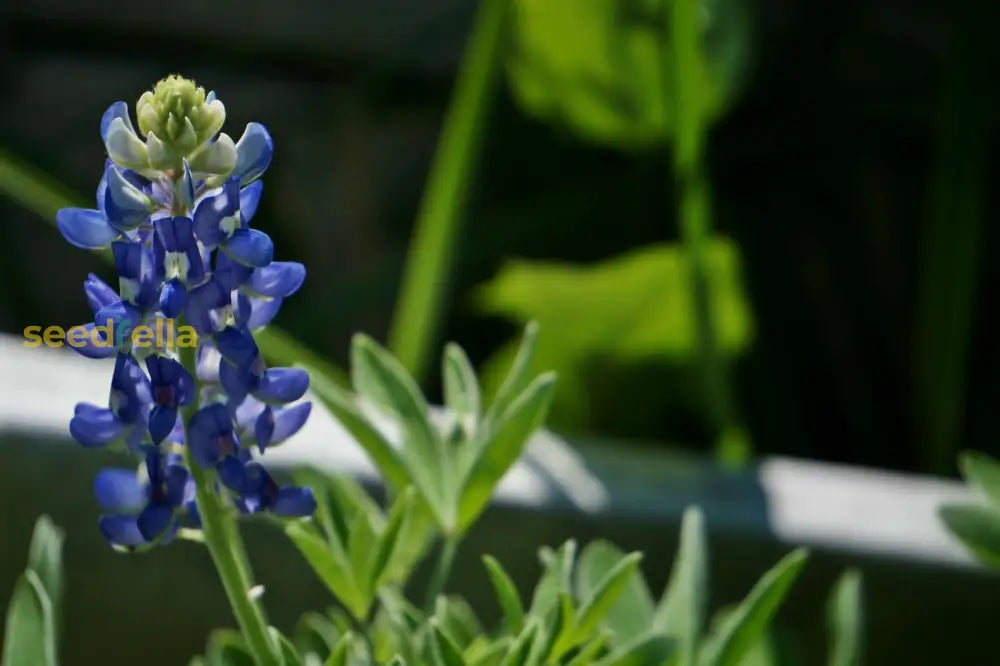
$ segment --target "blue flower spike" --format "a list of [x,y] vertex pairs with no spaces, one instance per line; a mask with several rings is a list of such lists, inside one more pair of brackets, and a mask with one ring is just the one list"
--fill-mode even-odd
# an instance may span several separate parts
[[[305,371],[297,368],[267,368],[252,332],[274,319],[284,301],[302,286],[306,271],[298,262],[274,261],[274,244],[267,234],[252,226],[263,191],[261,178],[273,159],[273,140],[263,124],[249,123],[237,142],[221,131],[227,115],[222,101],[190,80],[172,74],[141,95],[132,115],[125,101],[111,104],[100,120],[100,136],[108,156],[96,191],[96,209],[66,208],[56,214],[57,227],[69,243],[82,249],[111,249],[117,280],[109,283],[92,274],[84,281],[84,292],[95,319],[80,326],[81,343],[73,348],[88,358],[116,357],[107,406],[79,403],[68,426],[74,439],[87,448],[116,447],[138,458],[137,466],[102,470],[95,479],[94,492],[101,510],[98,528],[115,549],[133,551],[171,542],[181,526],[201,525],[190,462],[206,471],[220,500],[244,514],[267,512],[284,517],[310,516],[317,505],[310,489],[279,486],[256,458],[300,431],[311,412],[311,402],[302,401],[310,381]],[[175,334],[182,326],[194,331],[186,339]],[[196,347],[193,354],[182,354],[184,344]]]

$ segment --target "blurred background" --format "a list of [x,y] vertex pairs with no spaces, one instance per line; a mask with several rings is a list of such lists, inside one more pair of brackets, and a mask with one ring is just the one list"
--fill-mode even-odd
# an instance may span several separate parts
[[255,225],[272,235],[280,258],[304,262],[309,279],[277,319],[281,329],[344,369],[351,335],[363,330],[388,343],[438,401],[438,349],[450,338],[461,342],[490,385],[527,320],[540,322],[538,368],[558,369],[561,382],[549,425],[559,433],[710,456],[727,467],[775,454],[950,476],[964,447],[995,453],[1000,270],[988,257],[1000,241],[997,226],[997,89],[996,6],[985,1],[895,0],[704,0],[686,12],[663,0],[433,0],[174,2],[165,7],[113,0],[96,7],[64,0],[13,0],[0,6],[0,331],[15,335],[34,323],[70,326],[90,317],[80,285],[88,272],[109,273],[99,258],[69,246],[51,224],[60,205],[92,199],[104,155],[97,123],[111,101],[130,102],[165,74],[178,72],[217,92],[229,111],[225,130],[237,137],[249,120],[266,123],[277,146]]

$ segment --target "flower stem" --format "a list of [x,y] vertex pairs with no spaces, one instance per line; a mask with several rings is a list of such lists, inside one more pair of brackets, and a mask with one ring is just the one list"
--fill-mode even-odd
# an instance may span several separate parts
[[[227,510],[216,493],[211,475],[199,467],[192,458],[189,448],[185,447],[185,457],[195,483],[197,504],[206,546],[217,570],[233,612],[257,666],[280,666],[281,660],[263,609],[259,602],[250,598],[247,592],[253,587],[252,576],[244,546],[231,511]],[[197,383],[194,348],[180,347],[181,362]],[[182,411],[182,418],[186,429],[192,415],[197,409],[197,404],[191,404]]]
[[435,569],[427,588],[425,600],[425,611],[428,615],[433,613],[438,596],[442,593],[450,575],[460,539],[452,534],[444,537],[439,553],[439,558]]

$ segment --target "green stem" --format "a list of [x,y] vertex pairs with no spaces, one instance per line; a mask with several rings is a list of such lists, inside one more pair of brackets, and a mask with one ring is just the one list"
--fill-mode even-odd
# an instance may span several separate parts
[[[262,607],[259,602],[250,598],[247,593],[254,586],[246,552],[232,513],[224,507],[214,488],[214,481],[210,473],[200,468],[193,460],[189,448],[185,446],[185,457],[195,483],[197,504],[205,543],[218,572],[233,612],[257,666],[280,666],[282,661]],[[195,349],[182,347],[180,351],[183,365],[196,378]],[[197,409],[197,404],[191,404],[182,411],[182,418],[186,429],[192,415]]]
[[404,269],[401,288],[388,338],[390,348],[415,378],[421,379],[435,342],[443,300],[450,278],[453,254],[482,141],[482,128],[498,75],[504,20],[510,0],[482,0],[460,68],[418,215]]
[[735,421],[728,368],[720,353],[712,309],[706,250],[712,229],[710,192],[704,166],[704,148],[708,121],[703,112],[701,82],[703,69],[698,0],[673,0],[667,19],[669,24],[673,81],[676,89],[676,136],[674,148],[674,174],[679,195],[679,224],[689,268],[691,295],[697,329],[698,351],[709,414],[717,440],[717,455],[728,462],[737,462],[748,454],[745,450],[732,450]]
[[425,612],[429,615],[433,613],[437,599],[444,590],[452,569],[460,538],[452,535],[444,537],[440,550],[436,567],[428,585],[425,598]]

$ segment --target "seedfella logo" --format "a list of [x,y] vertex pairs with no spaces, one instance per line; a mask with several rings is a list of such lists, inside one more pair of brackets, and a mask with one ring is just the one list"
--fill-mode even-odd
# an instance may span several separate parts
[[131,322],[127,317],[118,321],[108,318],[104,326],[88,325],[76,326],[66,330],[58,326],[50,326],[44,329],[40,326],[29,326],[24,329],[25,346],[31,348],[44,346],[56,348],[61,347],[65,344],[75,348],[93,347],[100,348],[122,348],[127,341],[135,348],[151,347],[161,349],[184,347],[197,348],[197,334],[193,326],[185,325],[176,325],[174,319],[157,318],[151,326],[145,324],[133,327]]

